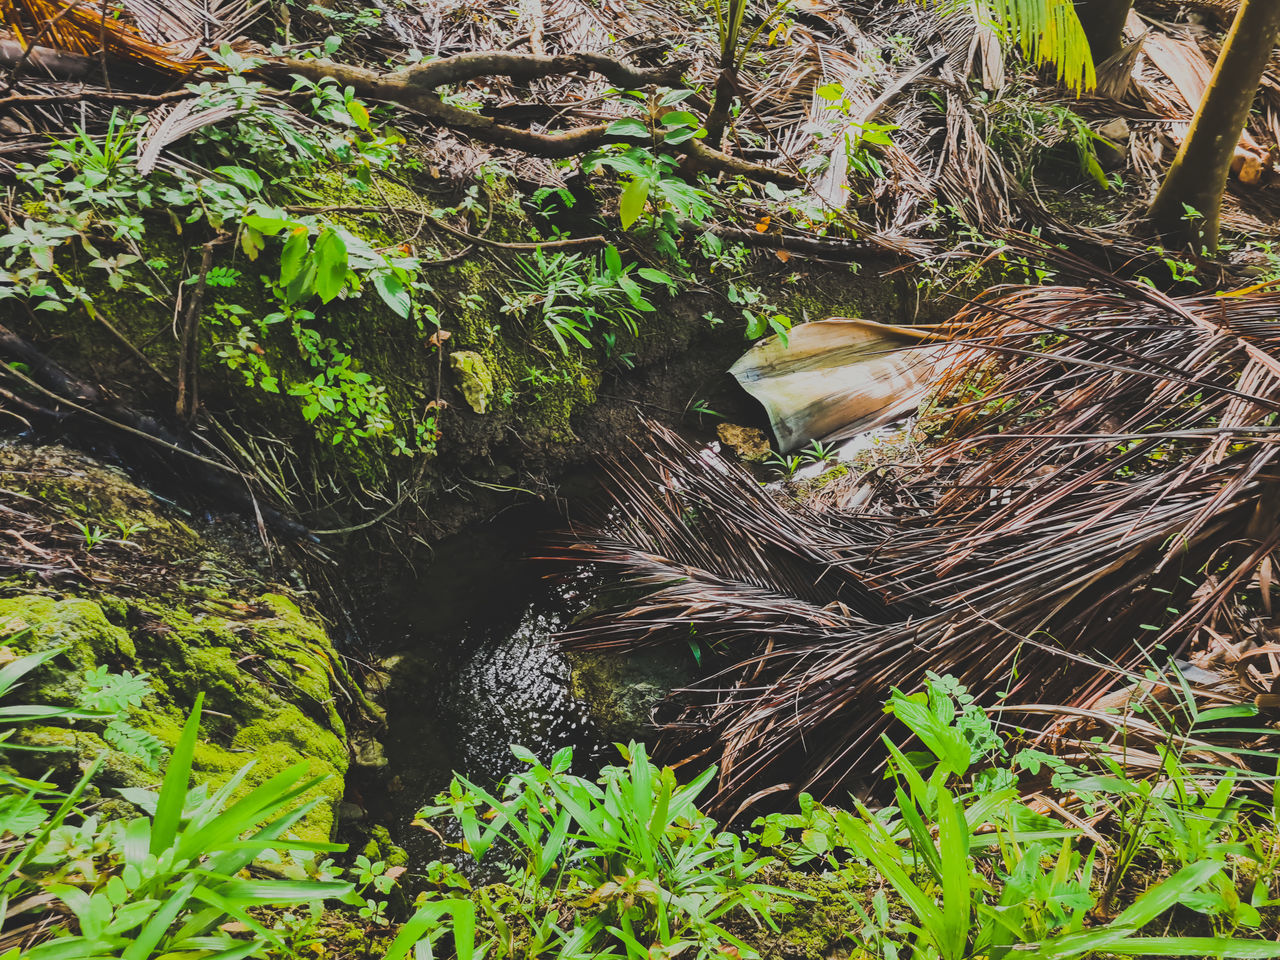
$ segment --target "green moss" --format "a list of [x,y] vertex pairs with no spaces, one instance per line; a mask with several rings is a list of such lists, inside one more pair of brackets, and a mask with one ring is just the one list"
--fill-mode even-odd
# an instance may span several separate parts
[[606,740],[612,741],[651,740],[654,730],[650,717],[653,709],[673,690],[688,685],[695,677],[696,666],[692,655],[685,651],[647,650],[643,655],[622,655],[614,651],[575,651],[569,655],[571,667],[570,689],[577,700],[581,701]]
[[838,873],[807,874],[791,871],[775,871],[769,878],[769,882],[811,898],[807,900],[797,900],[792,911],[776,917],[780,930],[778,934],[762,933],[759,938],[762,956],[784,956],[807,960],[825,960],[841,951],[844,955],[864,956],[856,946],[861,924],[852,906],[856,903],[867,909],[877,884],[870,877],[858,876],[847,869]]
[[493,377],[483,357],[474,351],[456,350],[449,355],[450,366],[457,375],[458,385],[468,404],[476,414],[483,414],[487,412],[493,393]]
[[[327,839],[348,762],[344,723],[335,706],[338,660],[323,626],[260,573],[253,551],[262,549],[247,528],[237,541],[236,525],[223,522],[199,533],[120,472],[62,447],[0,446],[0,487],[19,497],[35,522],[65,529],[69,517],[142,528],[124,544],[79,550],[78,563],[93,574],[55,593],[36,580],[16,576],[0,583],[0,643],[13,655],[59,648],[62,652],[34,674],[19,694],[25,702],[70,705],[80,700],[87,671],[98,667],[149,674],[155,693],[131,713],[130,722],[172,747],[199,692],[207,696],[195,766],[197,778],[220,783],[250,760],[256,762],[242,789],[247,790],[299,762],[326,779],[305,797],[320,801],[299,826],[305,839]],[[116,787],[155,785],[160,777],[143,759],[110,748],[99,735],[100,723],[22,726],[20,737],[30,744],[62,748],[58,755],[13,753],[5,758],[37,774],[51,761],[64,781],[73,779],[103,750],[106,761],[96,786],[108,798]]]
[[[139,625],[133,632],[109,622],[102,604],[90,599],[23,596],[0,599],[0,636],[18,654],[63,648],[63,653],[39,672],[24,694],[32,702],[71,704],[84,685],[83,672],[98,666],[151,674],[155,694],[131,714],[130,721],[172,747],[198,691],[206,694],[205,716],[194,765],[197,778],[219,784],[250,760],[255,764],[242,789],[243,793],[296,763],[305,763],[309,774],[328,778],[303,798],[321,801],[298,827],[303,839],[328,839],[335,803],[341,797],[347,760],[343,725],[332,706],[326,664],[333,656],[326,636],[285,597],[268,595],[261,598],[262,612],[252,624],[148,601],[129,601],[131,619]],[[73,748],[66,760],[80,768],[106,744],[91,730],[39,726],[23,729],[22,740],[32,744]],[[97,783],[102,788],[155,784],[159,776],[138,759],[108,748],[106,765]]]
[[381,825],[375,825],[369,829],[369,838],[361,851],[363,855],[373,862],[383,861],[390,867],[403,867],[408,865],[409,859],[408,853],[402,848],[393,843],[388,828]]

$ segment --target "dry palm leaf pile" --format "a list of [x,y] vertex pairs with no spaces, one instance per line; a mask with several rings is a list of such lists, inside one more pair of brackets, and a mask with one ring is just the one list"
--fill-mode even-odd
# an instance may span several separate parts
[[1057,279],[1043,286],[994,289],[961,312],[963,355],[940,372],[940,396],[953,397],[931,415],[948,426],[944,438],[910,469],[882,471],[861,508],[842,512],[780,502],[741,470],[660,431],[654,448],[613,464],[609,520],[563,547],[562,557],[616,571],[626,597],[565,637],[572,647],[620,649],[696,643],[717,669],[691,689],[673,695],[663,743],[674,753],[707,752],[721,763],[717,805],[728,812],[772,792],[813,790],[830,796],[874,782],[883,755],[880,736],[892,723],[882,708],[892,688],[917,689],[929,672],[956,677],[984,702],[1031,730],[1071,719],[1115,733],[1114,690],[1177,658],[1220,667],[1202,702],[1255,702],[1270,710],[1276,673],[1272,586],[1280,516],[1280,293],[1176,297],[1108,275],[1068,255],[1055,255]]
[[[1127,117],[1132,141],[1119,167],[1129,208],[1139,210],[1168,160],[1194,105],[1195,86],[1217,49],[1207,27],[1156,18],[1173,15],[1167,5],[1140,3],[1131,23],[1132,51],[1104,74],[1111,97],[1075,95],[1026,65],[1006,69],[1004,55],[1018,40],[1000,35],[968,6],[873,0],[850,4],[805,0],[777,13],[750,8],[742,35],[754,37],[730,83],[742,106],[719,144],[688,141],[684,172],[725,172],[790,190],[781,205],[776,195],[745,198],[720,217],[719,232],[737,241],[837,260],[877,253],[899,257],[937,255],[943,222],[990,233],[1016,226],[1113,254],[1112,262],[1146,254],[1145,244],[1127,239],[1127,226],[1075,199],[1102,188],[1096,127]],[[0,154],[12,162],[83,125],[99,134],[116,112],[145,114],[153,153],[167,152],[184,136],[235,113],[236,102],[199,84],[223,68],[208,54],[227,44],[255,59],[244,69],[274,92],[274,109],[293,116],[292,76],[333,77],[366,99],[398,102],[397,126],[424,142],[420,152],[434,173],[467,177],[496,159],[532,185],[563,186],[571,169],[561,160],[605,143],[607,126],[636,108],[617,88],[689,85],[695,92],[683,105],[703,118],[714,112],[715,89],[727,82],[711,9],[691,0],[523,0],[518,4],[437,0],[269,9],[246,0],[158,5],[142,0],[2,0],[0,18],[11,37],[0,41],[0,59],[9,66],[0,91],[0,125],[9,137]],[[1251,152],[1249,206],[1269,220],[1271,160],[1280,124],[1280,60],[1266,80],[1244,146]],[[1052,189],[1032,177],[1034,160],[1065,150],[1072,170]],[[335,31],[346,37],[335,62],[298,57]],[[1259,232],[1273,227],[1235,206],[1227,223]],[[1212,26],[1230,11],[1220,4],[1190,5]]]

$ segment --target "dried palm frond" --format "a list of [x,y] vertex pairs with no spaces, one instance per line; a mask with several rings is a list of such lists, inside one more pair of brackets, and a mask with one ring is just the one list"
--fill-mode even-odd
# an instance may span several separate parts
[[154,169],[163,150],[171,144],[196,131],[244,112],[245,106],[237,95],[231,94],[212,101],[206,98],[187,100],[157,109],[149,115],[147,125],[139,134],[137,145],[137,171],[145,175]]
[[[1214,624],[1280,543],[1280,528],[1259,523],[1280,490],[1280,437],[1271,421],[1280,409],[1279,295],[1255,292],[1236,297],[1173,298],[1111,277],[1064,255],[1058,265],[1078,285],[998,290],[956,318],[969,327],[968,356],[950,366],[952,382],[980,398],[945,409],[951,435],[918,470],[903,475],[856,515],[840,516],[785,511],[739,470],[659,434],[655,449],[611,468],[615,521],[559,551],[565,558],[607,564],[646,595],[570,632],[565,642],[584,646],[697,641],[715,654],[718,671],[676,698],[683,711],[663,732],[665,745],[702,746],[721,759],[718,805],[731,811],[763,790],[839,792],[875,778],[888,719],[880,709],[893,687],[916,688],[930,671],[955,675],[988,704],[1003,694],[1009,701],[1083,706],[1154,655],[1159,644],[1177,652]],[[1220,571],[1211,583],[1197,571]]]
[[193,68],[215,66],[202,50],[235,38],[251,18],[258,5],[245,0],[230,0],[201,4],[181,0],[160,4],[152,0],[127,0],[100,3],[95,0],[0,0],[0,24],[9,29],[26,49],[38,45],[84,56],[96,56],[103,52],[166,73],[188,74]]
[[784,337],[776,335],[758,343],[734,364],[729,373],[764,407],[780,451],[786,453],[814,439],[830,442],[846,439],[913,411],[923,398],[939,348],[908,349],[910,345],[946,339],[940,335],[920,328],[895,327],[859,319],[834,317],[797,325]]

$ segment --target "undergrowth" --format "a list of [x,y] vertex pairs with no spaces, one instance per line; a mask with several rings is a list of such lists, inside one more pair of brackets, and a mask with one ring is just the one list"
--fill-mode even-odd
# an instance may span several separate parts
[[[877,808],[856,800],[845,810],[802,797],[797,811],[761,816],[750,831],[725,830],[696,806],[715,768],[684,784],[632,742],[595,780],[572,775],[568,748],[544,763],[521,747],[512,751],[528,767],[492,791],[459,776],[421,815],[420,826],[451,817],[458,825],[456,846],[480,870],[465,873],[442,859],[411,873],[360,857],[340,867],[343,846],[299,841],[289,831],[311,806],[299,800],[313,784],[299,764],[250,791],[241,787],[252,761],[225,783],[192,785],[192,762],[202,714],[199,697],[168,757],[159,789],[125,789],[111,806],[93,797],[101,756],[70,786],[0,770],[0,947],[3,960],[286,957],[305,955],[488,958],[705,958],[765,956],[788,936],[811,894],[785,885],[799,871],[819,880],[856,920],[856,956],[867,958],[1029,957],[1039,960],[1117,956],[1280,957],[1275,869],[1280,859],[1271,777],[1204,760],[1188,736],[1170,736],[1154,771],[1127,762],[1124,749],[1102,748],[1081,762],[1026,746],[1026,731],[1004,734],[954,679],[934,677],[919,694],[894,693],[887,708],[904,726],[901,746],[887,739],[892,802]],[[17,726],[30,721],[127,726],[129,712],[144,704],[147,677],[95,671],[81,702],[70,706],[5,704],[0,748],[11,752]],[[58,651],[8,660],[0,670],[0,695],[9,699],[25,678],[58,655]],[[1192,726],[1247,719],[1252,706],[1197,711],[1190,699],[1175,708]],[[122,735],[112,745],[156,760],[165,747]],[[360,934],[358,949],[333,933],[335,916]],[[406,909],[403,890],[425,891]]]

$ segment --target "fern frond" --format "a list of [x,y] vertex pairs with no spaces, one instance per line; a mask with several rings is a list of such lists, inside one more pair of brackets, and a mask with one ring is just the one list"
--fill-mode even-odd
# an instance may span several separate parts
[[86,670],[84,677],[84,688],[79,697],[79,706],[83,709],[118,714],[140,705],[142,701],[151,691],[148,673],[134,674],[128,670],[118,674],[110,673],[106,665]]
[[167,754],[166,746],[159,738],[149,732],[136,727],[124,720],[118,719],[112,721],[103,732],[103,738],[108,744],[125,754],[142,761],[151,770],[158,770],[161,762]]

